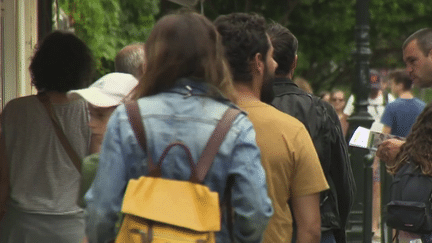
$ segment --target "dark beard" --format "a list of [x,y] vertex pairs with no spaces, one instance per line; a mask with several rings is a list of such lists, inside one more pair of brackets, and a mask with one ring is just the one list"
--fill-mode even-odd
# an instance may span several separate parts
[[271,105],[272,102],[274,98],[274,95],[273,84],[275,76],[273,72],[273,74],[269,73],[267,65],[266,65],[264,69],[264,78],[262,87],[260,100],[265,103]]

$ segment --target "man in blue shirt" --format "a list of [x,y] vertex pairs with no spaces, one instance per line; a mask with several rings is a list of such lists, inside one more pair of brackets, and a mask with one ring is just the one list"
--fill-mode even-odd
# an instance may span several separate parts
[[415,123],[417,116],[421,113],[425,106],[424,102],[414,97],[411,91],[412,85],[412,81],[407,72],[403,70],[397,70],[389,74],[389,79],[391,83],[391,87],[392,93],[398,97],[397,99],[386,106],[381,122],[384,125],[383,132],[395,135],[402,137],[406,137],[411,129],[412,125]]

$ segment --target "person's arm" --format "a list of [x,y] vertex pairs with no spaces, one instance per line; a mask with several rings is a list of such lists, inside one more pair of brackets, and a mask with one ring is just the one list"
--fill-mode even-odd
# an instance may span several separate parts
[[266,175],[261,163],[260,151],[255,141],[255,132],[250,122],[243,116],[241,131],[236,141],[232,156],[231,166],[228,173],[235,179],[232,188],[232,197],[231,202],[234,213],[233,217],[234,219],[233,231],[235,242],[243,242],[258,243],[262,241],[263,234],[267,226],[269,220],[273,213],[272,204],[267,192],[266,179]]
[[327,190],[329,187],[312,141],[306,129],[299,129],[298,133],[288,146],[293,146],[294,164],[295,166],[291,187],[292,196],[290,200],[297,231],[296,235],[297,237],[296,242],[301,243],[316,243],[320,242],[321,230],[320,199],[320,192]]
[[340,121],[341,125],[342,133],[343,133],[343,137],[345,138],[347,137],[348,127],[349,129],[348,117],[346,114],[343,114],[341,117]]
[[121,128],[119,121],[119,112],[114,112],[108,123],[104,141],[102,145],[99,164],[95,179],[85,197],[87,207],[86,222],[86,231],[89,242],[95,243],[98,242],[106,242],[115,238],[115,224],[118,219],[121,206],[127,183],[127,160],[124,156],[126,146],[123,146],[121,135],[125,133]]
[[311,139],[306,129],[300,129],[295,138],[291,143],[293,146],[295,166],[291,188],[292,196],[290,200],[293,208],[293,214],[297,229],[297,242],[302,243],[320,242],[321,223],[320,208],[320,192],[329,189],[329,187],[324,175],[320,162]]
[[296,243],[316,243],[320,242],[321,232],[321,224],[320,207],[319,203],[320,199],[319,193],[315,193],[313,194],[297,197],[292,198],[291,201],[294,219],[295,220],[297,233],[296,234]]
[[390,134],[391,132],[391,127],[390,127],[386,125],[384,125],[382,132],[382,133],[386,134]]
[[345,113],[347,117],[351,116],[354,111],[354,97],[352,94],[349,98],[343,111],[344,115]]
[[390,134],[392,125],[394,125],[395,119],[395,106],[392,104],[388,104],[385,108],[385,109],[380,121],[383,125],[382,133],[386,134]]
[[397,139],[389,139],[380,144],[376,153],[378,157],[388,165],[393,165],[395,161],[394,161],[396,157],[400,150],[400,148],[405,142],[405,141]]

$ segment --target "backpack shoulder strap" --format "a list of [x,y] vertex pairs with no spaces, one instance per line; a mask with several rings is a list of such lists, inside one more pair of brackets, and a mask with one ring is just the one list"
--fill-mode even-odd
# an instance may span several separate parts
[[[197,174],[197,178],[191,178],[193,182],[202,183],[219,149],[219,147],[230,128],[233,122],[237,116],[240,112],[240,110],[232,108],[228,108],[221,119],[218,123],[209,140],[197,164],[196,170]],[[146,145],[146,138],[145,131],[141,116],[139,111],[139,107],[137,101],[130,101],[125,104],[128,117],[136,138],[140,145],[143,150],[147,152],[149,159],[149,171],[154,170],[156,167],[151,157],[147,146]]]
[[232,124],[237,116],[241,111],[239,109],[235,109],[230,107],[224,114],[216,126],[216,127],[206,145],[197,164],[197,178],[199,183],[202,183],[210,168],[222,142],[225,136],[228,132]]
[[134,132],[136,138],[139,143],[139,144],[144,151],[146,151],[146,143],[145,132],[144,128],[139,109],[138,103],[134,100],[134,101],[127,102],[125,105],[129,121],[131,125]]
[[[222,142],[225,136],[228,132],[232,124],[237,116],[242,111],[230,107],[224,114],[218,123],[209,140],[198,162],[197,167],[197,177],[199,183],[202,183],[210,168]],[[225,199],[221,206],[221,210],[225,209],[227,212],[227,225],[231,242],[234,242],[233,225],[233,212],[231,202],[231,189],[234,182],[232,177],[228,177],[227,183],[224,194],[225,194]]]
[[143,151],[147,152],[149,167],[149,171],[154,170],[156,167],[150,155],[149,150],[146,144],[146,135],[143,122],[140,113],[138,104],[136,100],[133,100],[126,103],[125,104],[126,109],[129,121],[131,125],[134,132],[136,138],[139,144]]

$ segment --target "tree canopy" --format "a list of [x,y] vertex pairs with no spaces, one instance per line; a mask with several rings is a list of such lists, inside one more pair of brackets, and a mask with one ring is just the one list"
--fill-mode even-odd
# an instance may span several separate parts
[[155,22],[155,17],[159,11],[159,0],[60,0],[59,4],[63,11],[68,15],[77,35],[83,39],[89,46],[93,52],[96,61],[98,77],[114,70],[113,60],[117,52],[126,45],[139,42],[144,42],[147,38]]
[[[205,8],[205,15],[214,20],[219,15],[234,12],[254,12],[263,15],[266,19],[276,21],[289,28],[299,40],[299,60],[296,75],[306,78],[311,84],[315,92],[325,89],[329,90],[337,86],[342,86],[349,88],[354,78],[354,64],[352,54],[355,50],[356,0],[235,0],[208,0],[204,2]],[[369,66],[373,69],[386,70],[398,67],[403,67],[401,47],[404,40],[411,34],[420,28],[431,27],[432,19],[432,5],[422,1],[400,0],[389,1],[385,0],[370,0],[370,46],[372,53]],[[172,4],[161,9],[163,15],[168,9],[178,7]]]
[[[222,14],[227,14],[233,12],[254,12],[262,15],[270,21],[276,21],[289,28],[299,40],[299,63],[295,74],[306,78],[311,84],[315,92],[322,90],[329,90],[337,86],[343,86],[349,88],[354,78],[354,66],[352,54],[355,48],[356,0],[213,0],[205,0],[204,5],[205,15],[212,20]],[[180,6],[167,0],[60,0],[61,6],[67,13],[74,23],[74,27],[78,35],[84,39],[91,47],[98,62],[98,68],[100,75],[113,70],[112,61],[117,51],[126,45],[135,42],[144,42],[157,19]],[[371,0],[370,5],[370,46],[372,53],[370,60],[370,67],[374,69],[392,69],[398,67],[403,67],[401,47],[404,40],[412,33],[421,28],[427,27],[432,21],[432,5],[423,1],[401,0]]]

